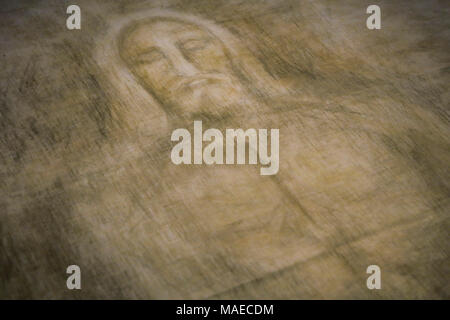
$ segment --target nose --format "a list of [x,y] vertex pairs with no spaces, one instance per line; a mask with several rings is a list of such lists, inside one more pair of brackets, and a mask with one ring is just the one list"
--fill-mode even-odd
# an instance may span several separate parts
[[174,69],[178,75],[185,76],[192,76],[197,74],[198,73],[198,69],[190,62],[186,59],[182,53],[178,48],[172,48],[170,55],[170,59]]

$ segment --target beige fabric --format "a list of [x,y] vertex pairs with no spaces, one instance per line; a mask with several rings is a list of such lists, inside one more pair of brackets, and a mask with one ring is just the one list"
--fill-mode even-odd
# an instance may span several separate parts
[[[82,16],[82,30],[66,30],[66,6],[60,1],[11,2],[1,8],[2,51],[0,141],[0,299],[86,299],[90,298],[149,299],[179,298],[250,299],[359,299],[402,298],[449,299],[449,253],[448,236],[449,188],[448,63],[448,6],[440,1],[377,1],[382,11],[382,30],[367,30],[365,7],[360,1],[191,1],[78,1]],[[177,127],[192,129],[192,119],[175,116],[162,97],[155,97],[120,57],[119,38],[123,27],[154,16],[194,25],[222,43],[236,78],[243,83],[245,94],[229,115],[203,122],[204,128],[280,128],[280,170],[276,176],[259,176],[259,166],[174,166],[170,160],[172,130]],[[82,267],[82,291],[66,289],[66,267],[74,263]],[[381,266],[382,290],[368,290],[366,268],[373,264]]]

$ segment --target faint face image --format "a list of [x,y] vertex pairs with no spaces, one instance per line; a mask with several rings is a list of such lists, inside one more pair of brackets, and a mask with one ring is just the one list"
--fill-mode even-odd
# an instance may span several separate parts
[[172,20],[165,19],[142,22],[132,26],[122,33],[120,45],[120,53],[121,57],[143,86],[157,98],[165,107],[169,106],[174,113],[190,118],[199,114],[220,116],[231,111],[232,107],[242,99],[243,87],[240,81],[233,74],[232,65],[225,48],[221,41],[207,31],[193,24]]

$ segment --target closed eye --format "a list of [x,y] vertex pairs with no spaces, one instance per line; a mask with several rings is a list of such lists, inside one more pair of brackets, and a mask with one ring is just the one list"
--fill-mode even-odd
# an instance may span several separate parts
[[179,45],[180,48],[189,51],[194,51],[203,49],[207,46],[210,41],[210,40],[206,38],[201,38],[203,39],[191,39],[181,42]]
[[155,48],[152,48],[138,55],[136,62],[138,64],[150,64],[158,61],[164,58],[164,54],[159,50]]

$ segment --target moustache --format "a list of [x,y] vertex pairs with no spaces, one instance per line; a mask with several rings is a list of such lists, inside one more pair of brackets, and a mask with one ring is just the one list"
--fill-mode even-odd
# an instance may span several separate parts
[[174,81],[170,86],[173,93],[177,93],[181,91],[190,90],[212,84],[221,83],[225,83],[232,84],[232,79],[228,75],[216,73],[213,74],[210,73],[206,74],[201,74],[193,76],[179,78]]

